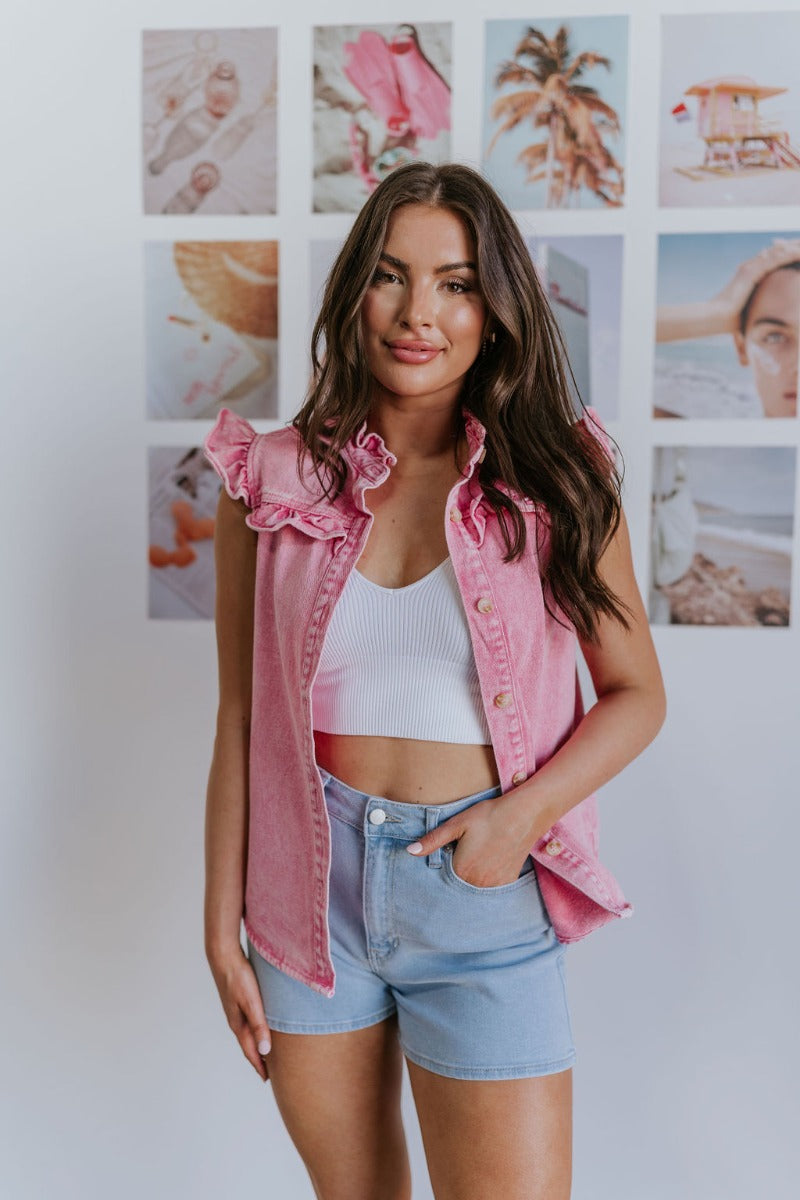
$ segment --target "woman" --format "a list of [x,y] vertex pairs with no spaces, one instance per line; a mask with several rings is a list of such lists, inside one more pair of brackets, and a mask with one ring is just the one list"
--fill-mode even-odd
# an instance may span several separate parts
[[[282,1115],[322,1200],[406,1200],[411,1179],[400,1115],[401,1066],[405,1053],[436,1200],[569,1196],[573,1049],[562,976],[565,945],[631,908],[598,858],[594,792],[651,741],[664,717],[664,692],[630,556],[608,444],[592,418],[574,422],[556,328],[511,215],[480,175],[464,166],[411,164],[390,173],[361,211],[330,274],[314,336],[314,386],[291,428],[262,435],[224,409],[205,447],[224,480],[216,531],[220,708],[208,796],[206,949],[227,1016],[249,1061],[272,1085]],[[575,631],[599,699],[584,719],[575,685]],[[250,962],[238,943],[244,911]]]
[[[674,305],[660,305],[657,312],[656,339],[658,343],[729,334],[733,337],[735,352],[741,366],[752,369],[755,388],[765,417],[795,417],[797,413],[798,357],[800,350],[800,239],[775,239],[771,244],[740,264],[732,277],[711,300]],[[656,409],[654,416],[668,417],[676,415],[664,409]]]

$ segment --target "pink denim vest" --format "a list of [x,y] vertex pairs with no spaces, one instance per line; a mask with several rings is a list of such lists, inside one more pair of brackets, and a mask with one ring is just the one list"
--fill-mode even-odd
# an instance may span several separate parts
[[[203,446],[231,498],[243,498],[250,509],[245,523],[258,533],[249,783],[249,830],[244,921],[246,930],[257,951],[275,966],[324,995],[333,996],[335,977],[330,955],[327,913],[329,881],[329,821],[314,750],[311,693],[325,634],[334,607],[369,535],[372,520],[363,492],[383,482],[396,460],[378,435],[363,427],[343,451],[349,471],[344,490],[334,501],[326,500],[308,463],[301,481],[297,469],[298,434],[292,427],[258,435],[246,420],[223,408]],[[528,523],[527,551],[520,561],[504,563],[505,546],[496,516],[484,498],[474,469],[482,456],[485,428],[472,414],[465,412],[470,461],[464,476],[450,491],[445,517],[447,543],[466,612],[492,743],[504,793],[523,782],[563,744],[584,714],[576,670],[576,636],[546,612],[537,557],[537,504],[515,495]],[[599,862],[597,803],[592,795],[573,808],[532,847],[543,898],[559,941],[575,942],[614,917],[628,917],[632,911],[612,874]],[[586,426],[607,446],[595,412]]]

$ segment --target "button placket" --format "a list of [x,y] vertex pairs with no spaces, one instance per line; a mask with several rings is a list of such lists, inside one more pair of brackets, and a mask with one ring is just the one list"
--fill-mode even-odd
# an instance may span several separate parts
[[[480,548],[467,539],[463,544],[460,538],[458,548],[453,544],[452,560],[463,559],[464,574],[457,572],[458,583],[467,610],[484,703],[499,711],[493,720],[489,711],[487,715],[502,774],[509,779],[512,769],[517,768],[511,782],[515,786],[527,781],[532,772],[520,768],[527,759],[514,692],[514,676],[507,646],[491,587],[491,582],[485,571]],[[454,518],[454,506],[448,509],[449,521],[467,520],[466,516],[460,513]],[[495,692],[498,687],[506,689]],[[447,541],[456,541],[454,536]]]

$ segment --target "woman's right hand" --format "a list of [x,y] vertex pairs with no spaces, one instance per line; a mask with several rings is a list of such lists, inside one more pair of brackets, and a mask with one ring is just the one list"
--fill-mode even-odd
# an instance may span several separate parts
[[269,1076],[265,1057],[271,1047],[271,1035],[266,1021],[259,987],[254,971],[241,947],[238,943],[223,952],[208,952],[207,956],[229,1025],[236,1037],[245,1056],[262,1079],[266,1081]]
[[724,328],[721,332],[736,332],[739,328],[739,317],[752,292],[765,276],[789,263],[800,259],[800,239],[788,239],[775,238],[771,244],[738,265],[734,274],[721,290],[709,302],[720,313]]

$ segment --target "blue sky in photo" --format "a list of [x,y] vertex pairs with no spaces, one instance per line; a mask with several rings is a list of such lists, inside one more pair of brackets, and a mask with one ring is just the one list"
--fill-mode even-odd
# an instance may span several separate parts
[[692,494],[695,500],[724,507],[738,513],[782,515],[793,514],[794,506],[796,453],[794,448],[786,447],[692,447],[686,451]]
[[659,237],[658,256],[657,297],[658,304],[676,304],[710,299],[732,278],[739,265],[769,246],[777,239],[800,239],[800,230],[787,231],[683,234],[664,234]]

